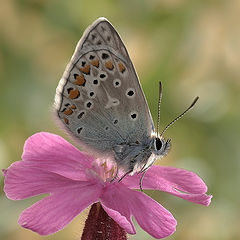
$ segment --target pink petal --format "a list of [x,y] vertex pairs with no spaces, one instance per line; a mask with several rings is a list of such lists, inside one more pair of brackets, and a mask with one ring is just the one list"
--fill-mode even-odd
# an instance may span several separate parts
[[41,168],[48,171],[53,172],[74,180],[84,180],[85,176],[85,169],[90,168],[93,158],[84,153],[81,152],[76,148],[61,137],[50,133],[44,132],[34,134],[34,135],[27,139],[24,146],[24,151],[22,157],[24,161],[32,162],[33,166],[39,167],[41,163]]
[[104,209],[110,217],[122,227],[127,233],[132,234],[136,234],[136,231],[131,219],[130,220],[130,216],[127,216],[127,217],[123,215],[117,211],[107,207],[108,206],[102,205]]
[[7,169],[2,169],[3,176],[5,177],[7,173]]
[[[152,166],[146,173],[143,179],[143,189],[151,189],[164,191],[184,199],[195,203],[202,204],[207,206],[210,204],[212,196],[206,195],[207,187],[201,178],[196,174],[192,172],[182,169],[170,167]],[[124,179],[123,183],[127,185],[128,187],[133,188],[139,188],[139,181],[142,174],[136,174],[133,176],[128,176]]]
[[135,228],[131,219],[131,212],[129,204],[127,204],[126,199],[126,197],[122,191],[126,189],[125,187],[121,187],[121,183],[117,184],[119,183],[114,184],[114,183],[105,188],[104,190],[104,194],[100,197],[100,200],[104,209],[112,219],[113,219],[123,228],[130,234],[135,234],[136,232]]
[[[100,198],[103,206],[106,211],[109,215],[111,217],[130,234],[134,234],[135,230],[131,220],[131,216],[133,215],[140,226],[147,232],[151,235],[156,238],[163,238],[170,235],[175,231],[176,227],[176,221],[170,212],[165,209],[158,203],[143,193],[131,190],[127,188],[122,184],[113,184],[108,187],[104,193]],[[120,214],[115,214],[118,212]]]
[[88,184],[89,183],[81,183],[61,190],[47,197],[36,203],[22,212],[19,219],[19,223],[21,226],[36,232],[42,235],[46,235],[54,233],[60,230],[66,226],[69,222],[83,210],[87,207],[93,203],[97,201],[101,191],[102,190],[100,186]]
[[79,184],[79,181],[75,181],[64,177],[55,173],[49,172],[42,168],[41,161],[33,166],[32,162],[23,161],[19,161],[12,164],[5,172],[5,179],[4,190],[6,195],[9,199],[18,200],[26,198],[45,193],[51,193],[69,186]]

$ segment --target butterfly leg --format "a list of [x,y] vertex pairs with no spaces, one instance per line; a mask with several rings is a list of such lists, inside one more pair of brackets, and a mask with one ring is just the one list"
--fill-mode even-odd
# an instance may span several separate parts
[[147,164],[147,161],[140,170],[141,171],[137,172],[139,174],[144,172],[145,171],[144,167],[145,168]]
[[136,160],[136,158],[133,158],[130,162],[129,166],[129,170],[120,178],[118,182],[120,182],[124,177],[133,172]]
[[121,182],[123,178],[129,174],[133,171],[133,168],[128,171],[120,178],[118,182]]
[[139,186],[141,191],[143,192],[142,184],[144,176],[146,172],[147,171],[143,172],[141,178],[140,179]]
[[117,169],[116,173],[113,178],[112,178],[110,182],[112,183],[118,176],[119,170],[118,166]]

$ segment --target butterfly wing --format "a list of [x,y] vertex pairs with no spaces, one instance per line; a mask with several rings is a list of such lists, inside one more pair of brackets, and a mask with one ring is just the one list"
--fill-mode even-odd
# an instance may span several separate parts
[[70,134],[75,136],[82,146],[90,148],[93,152],[97,152],[103,154],[109,152],[117,145],[128,142],[134,142],[143,143],[146,139],[150,137],[153,130],[153,125],[151,115],[139,81],[133,65],[126,49],[119,35],[109,21],[104,18],[99,18],[85,31],[76,48],[75,52],[62,77],[57,88],[55,99],[55,108],[58,117]]

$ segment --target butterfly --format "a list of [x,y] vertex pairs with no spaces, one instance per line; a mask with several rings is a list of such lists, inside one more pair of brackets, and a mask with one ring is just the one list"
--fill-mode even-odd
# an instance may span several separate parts
[[159,85],[159,111],[157,131],[155,130],[151,114],[139,80],[126,48],[118,33],[110,22],[105,18],[99,18],[91,25],[86,29],[82,37],[78,43],[75,51],[57,87],[55,99],[55,112],[67,131],[79,141],[80,145],[99,156],[106,156],[111,158],[117,165],[118,169],[122,169],[125,173],[120,180],[128,174],[143,173],[142,178],[148,168],[153,164],[156,159],[164,156],[169,152],[171,144],[171,139],[164,140],[163,134],[169,126],[191,109],[198,99],[198,96],[187,109],[175,119],[159,134],[160,104],[162,96],[162,84]]

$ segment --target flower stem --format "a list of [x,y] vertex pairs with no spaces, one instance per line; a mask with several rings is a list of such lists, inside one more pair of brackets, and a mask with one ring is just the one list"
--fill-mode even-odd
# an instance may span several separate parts
[[83,232],[81,240],[127,240],[126,231],[122,228],[110,217],[107,214],[104,210],[99,202],[98,203],[94,203],[91,207],[88,217],[85,222],[85,226]]

